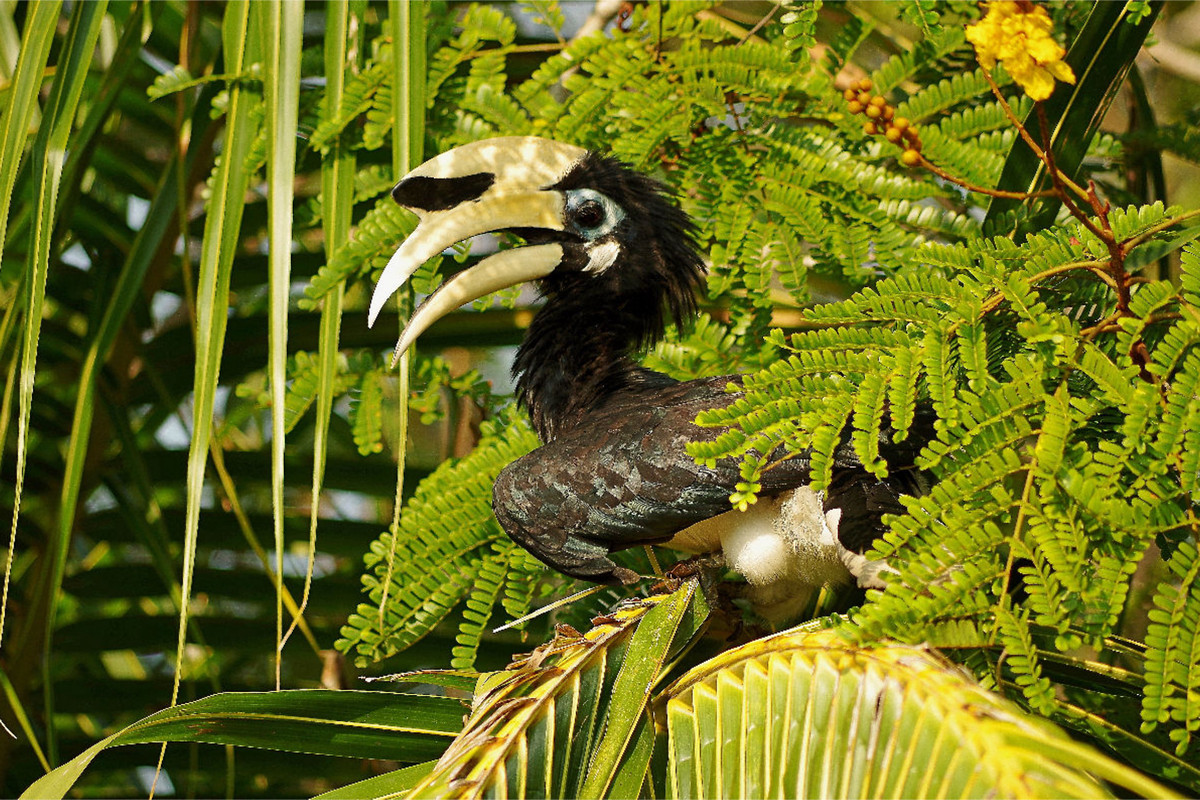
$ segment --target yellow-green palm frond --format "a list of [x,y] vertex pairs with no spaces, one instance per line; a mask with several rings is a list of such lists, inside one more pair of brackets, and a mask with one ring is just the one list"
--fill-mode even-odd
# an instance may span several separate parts
[[726,652],[686,673],[663,692],[656,707],[669,746],[668,792],[671,797],[1090,797],[1113,796],[1102,779],[1147,796],[1169,796],[1168,790],[1070,738],[1056,726],[983,689],[969,675],[926,647],[895,644],[864,647],[849,642],[834,630],[816,630],[810,625],[768,637]]
[[708,607],[694,580],[672,593],[624,603],[584,634],[561,625],[554,639],[514,663],[507,671],[482,676],[467,724],[426,779],[412,789],[408,797],[560,797],[623,796],[638,792],[647,771],[653,740],[648,707],[652,690],[677,655],[694,639],[708,618]]

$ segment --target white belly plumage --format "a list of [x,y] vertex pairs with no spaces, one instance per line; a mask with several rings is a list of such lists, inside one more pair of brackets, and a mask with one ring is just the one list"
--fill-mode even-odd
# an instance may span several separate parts
[[781,621],[789,616],[792,608],[803,605],[813,590],[825,585],[845,584],[854,579],[864,588],[885,588],[881,573],[889,569],[883,561],[871,561],[841,545],[837,536],[841,509],[824,510],[821,496],[806,486],[773,497],[763,498],[743,512],[734,510],[696,524],[678,533],[666,545],[675,549],[698,554],[721,551],[729,568],[743,575],[750,586],[749,595],[759,613],[771,621]]

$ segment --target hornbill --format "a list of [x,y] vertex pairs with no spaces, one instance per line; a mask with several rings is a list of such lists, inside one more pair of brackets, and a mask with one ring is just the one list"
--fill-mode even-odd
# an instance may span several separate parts
[[879,480],[863,469],[848,441],[837,448],[833,483],[819,495],[808,489],[810,460],[803,455],[782,460],[761,475],[760,501],[745,512],[733,511],[728,498],[741,478],[736,460],[724,459],[711,468],[699,465],[684,451],[686,442],[712,440],[722,431],[693,424],[699,412],[738,400],[739,375],[680,382],[639,365],[633,355],[661,339],[669,319],[682,327],[697,313],[696,296],[706,273],[687,215],[667,197],[663,185],[602,154],[537,137],[504,137],[468,144],[443,153],[410,172],[392,189],[393,200],[417,213],[420,223],[385,266],[371,300],[368,323],[423,262],[466,238],[486,232],[512,232],[526,240],[526,246],[500,251],[446,281],[414,312],[396,347],[397,356],[439,317],[485,294],[528,281],[538,281],[546,302],[532,320],[513,366],[518,401],[526,408],[542,446],[504,468],[494,484],[493,507],[499,523],[512,539],[555,570],[595,582],[630,583],[640,576],[609,559],[612,552],[637,545],[663,544],[691,553],[723,552],[727,564],[770,595],[786,595],[795,582],[817,585],[857,577],[861,585],[878,585],[881,566],[858,555],[883,531],[882,514],[901,511],[899,496],[919,491],[920,477],[912,465],[918,447],[885,434],[880,450],[891,466],[888,480]]

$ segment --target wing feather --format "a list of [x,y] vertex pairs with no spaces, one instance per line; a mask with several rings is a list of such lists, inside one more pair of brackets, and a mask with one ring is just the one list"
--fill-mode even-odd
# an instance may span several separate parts
[[[494,482],[493,509],[507,534],[549,566],[569,575],[599,582],[628,582],[638,577],[609,559],[609,553],[635,546],[664,542],[688,527],[731,510],[729,497],[742,477],[736,459],[719,460],[714,469],[699,465],[685,452],[688,442],[713,440],[722,430],[697,426],[693,421],[701,411],[730,404],[743,395],[726,389],[737,375],[666,385],[658,384],[621,392],[563,434],[508,466]],[[921,444],[932,436],[932,421],[922,412],[908,442],[895,443],[886,429],[880,451],[894,469],[887,479],[881,481],[863,469],[847,436],[834,453],[834,479],[824,497],[825,510],[842,508],[839,538],[847,548],[862,552],[883,531],[882,515],[903,512],[899,495],[921,493],[925,483],[912,465]],[[771,496],[809,483],[810,459],[803,455],[781,461],[762,476],[760,495]]]
[[[698,427],[693,421],[701,411],[733,402],[741,395],[724,390],[731,378],[724,377],[623,392],[589,415],[581,423],[504,469],[494,485],[493,504],[498,520],[512,538],[550,566],[568,574],[593,580],[620,580],[619,568],[606,556],[611,551],[664,541],[686,527],[730,510],[729,497],[740,478],[737,462],[726,458],[711,469],[697,464],[685,452],[687,442],[712,440],[721,430]],[[768,495],[804,484],[808,475],[808,459],[796,458],[770,471]],[[572,538],[595,547],[567,546]]]

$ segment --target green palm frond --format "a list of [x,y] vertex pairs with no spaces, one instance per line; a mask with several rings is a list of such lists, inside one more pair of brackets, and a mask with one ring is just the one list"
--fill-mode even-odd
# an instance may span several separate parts
[[958,797],[1090,797],[1113,796],[1097,776],[1147,796],[1173,796],[1165,788],[1079,744],[1046,721],[1028,715],[1009,702],[984,690],[957,668],[926,648],[887,644],[864,648],[849,644],[835,632],[800,629],[775,635],[727,652],[691,670],[664,691],[659,701],[666,727],[671,797],[878,797],[887,796]]
[[[567,628],[504,671],[480,676],[467,725],[416,785],[397,773],[409,797],[615,797],[642,796],[695,797],[869,797],[903,795],[938,797],[1110,797],[1110,783],[1149,797],[1174,797],[1166,788],[1072,740],[1056,726],[983,689],[957,667],[927,648],[888,643],[862,647],[839,633],[810,625],[750,642],[698,664],[666,686],[656,688],[704,624],[709,612],[694,582],[672,593],[624,603],[585,634]],[[650,763],[663,764],[663,772],[647,773]]]
[[653,732],[648,714],[651,691],[671,662],[689,646],[707,621],[708,607],[694,580],[670,594],[624,603],[585,634],[562,628],[553,639],[502,672],[481,676],[467,724],[430,773],[407,797],[575,797],[628,796],[640,790],[649,764]]

